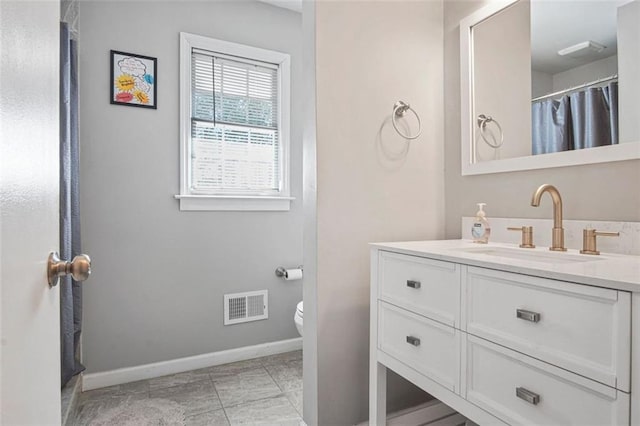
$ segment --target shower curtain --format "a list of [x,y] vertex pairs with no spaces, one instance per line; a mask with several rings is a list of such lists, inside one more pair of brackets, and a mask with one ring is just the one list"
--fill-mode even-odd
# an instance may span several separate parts
[[614,144],[618,144],[618,136],[617,92],[618,82],[612,82],[606,86],[591,88],[570,94],[570,99],[572,122],[572,127],[574,135],[574,149],[581,149]]
[[565,151],[573,149],[573,135],[571,131],[571,109],[569,103],[569,98],[565,96],[558,100],[549,99],[532,104],[532,152],[534,155],[554,152]]
[[564,96],[557,100],[550,99],[537,102],[532,105],[532,151],[534,155],[547,153],[581,149],[614,144],[618,144],[618,82],[612,82],[602,87],[592,87]]
[[[80,240],[80,222],[78,181],[79,175],[78,105],[77,54],[77,42],[71,38],[68,24],[63,22],[61,26],[60,43],[60,204],[60,255],[62,259],[69,260],[81,253]],[[75,375],[84,370],[79,358],[79,348],[82,314],[82,286],[68,275],[60,279],[61,370],[62,387]]]

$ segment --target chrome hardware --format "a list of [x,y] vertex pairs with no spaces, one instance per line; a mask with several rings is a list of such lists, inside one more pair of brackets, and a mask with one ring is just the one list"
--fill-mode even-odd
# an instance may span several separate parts
[[614,74],[607,77],[601,78],[594,81],[590,81],[579,85],[574,86],[558,91],[551,93],[532,99],[532,103],[538,101],[550,98],[557,98],[561,95],[578,90],[584,88],[600,86],[602,83],[610,81],[618,81],[618,74]]
[[[492,148],[496,149],[502,146],[504,142],[504,134],[502,128],[499,123],[495,119],[490,116],[487,116],[483,114],[479,114],[477,118],[477,124],[480,131],[480,135],[483,140]],[[485,134],[488,123],[494,123],[499,131],[500,136],[500,140],[499,142],[492,136],[493,142],[489,141],[486,137]]]
[[86,280],[91,275],[91,261],[88,255],[82,254],[74,257],[71,262],[61,260],[57,252],[51,252],[48,258],[47,267],[47,276],[49,285],[53,287],[57,285],[60,277],[71,275],[74,280],[78,282]]
[[407,336],[406,339],[407,343],[408,343],[416,347],[420,346],[420,339],[412,336]]
[[552,198],[553,204],[554,223],[552,233],[552,245],[548,250],[557,251],[564,251],[568,250],[564,246],[564,233],[563,224],[562,201],[559,191],[553,185],[547,184],[543,184],[535,191],[532,198],[531,205],[535,207],[539,207],[541,196],[546,192],[548,192]]
[[[419,116],[415,110],[407,103],[403,101],[399,100],[394,104],[392,116],[392,124],[397,133],[404,138],[408,140],[412,140],[417,139],[421,135],[422,131],[422,127],[421,120]],[[414,136],[410,136],[401,132],[397,125],[396,119],[404,116],[407,111],[411,111],[415,116],[417,120],[418,126],[418,131]]]
[[509,227],[506,229],[513,231],[520,231],[522,232],[520,248],[535,248],[535,245],[533,243],[533,226],[523,226],[521,227]]
[[536,323],[540,321],[541,315],[538,313],[526,310],[521,309],[517,309],[516,314],[517,318]]
[[[281,277],[288,278],[288,274],[286,268],[280,266],[275,270],[275,274],[277,277]],[[300,265],[295,269],[299,269],[303,271],[303,267],[304,266]]]
[[521,399],[533,405],[537,405],[540,401],[540,395],[530,391],[525,388],[521,387],[517,387],[516,390],[516,396]]
[[421,287],[421,283],[418,281],[411,280],[407,280],[407,286],[412,288],[414,289],[418,289]]
[[619,232],[600,232],[593,229],[583,229],[583,249],[579,251],[581,254],[598,255],[601,253],[597,250],[596,241],[596,236],[620,236]]

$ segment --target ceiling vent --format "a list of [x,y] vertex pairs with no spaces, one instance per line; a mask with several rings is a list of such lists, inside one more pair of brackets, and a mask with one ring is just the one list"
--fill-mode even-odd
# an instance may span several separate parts
[[603,45],[593,41],[589,40],[568,47],[560,50],[556,53],[561,56],[567,56],[573,58],[582,58],[586,56],[593,55],[601,52],[607,47]]

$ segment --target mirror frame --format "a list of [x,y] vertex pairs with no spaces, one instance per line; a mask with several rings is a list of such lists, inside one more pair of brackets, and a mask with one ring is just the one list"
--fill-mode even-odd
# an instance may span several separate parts
[[472,116],[474,111],[473,86],[473,41],[472,28],[476,25],[515,3],[519,0],[496,0],[469,15],[460,21],[460,78],[461,100],[461,171],[464,176],[530,170],[591,164],[640,159],[640,141],[634,141],[605,146],[586,149],[546,154],[486,161],[480,162],[474,162],[475,140],[473,136],[475,129],[475,121]]

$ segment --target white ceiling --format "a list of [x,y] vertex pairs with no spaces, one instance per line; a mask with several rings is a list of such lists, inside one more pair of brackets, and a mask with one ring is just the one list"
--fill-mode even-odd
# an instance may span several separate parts
[[275,6],[288,9],[300,13],[302,12],[302,0],[258,0]]
[[[583,64],[608,57],[617,53],[616,27],[617,17],[617,7],[629,1],[625,0],[531,0],[531,7],[532,69],[552,74],[567,70]],[[601,53],[594,53],[579,59],[560,56],[556,53],[562,49],[589,40],[607,46]]]
[[[532,69],[546,73],[553,74],[573,68],[590,62],[608,57],[617,53],[616,27],[617,17],[617,7],[633,0],[531,0],[531,31]],[[594,41],[607,47],[601,52],[592,54],[579,59],[557,55],[558,50],[589,40]],[[266,3],[301,13],[303,0],[258,0]]]

